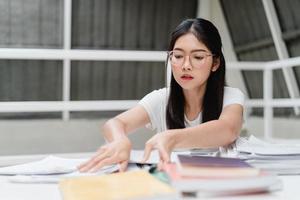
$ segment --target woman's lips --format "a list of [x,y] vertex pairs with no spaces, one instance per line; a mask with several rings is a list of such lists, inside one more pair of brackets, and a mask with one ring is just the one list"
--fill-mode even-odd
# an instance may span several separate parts
[[192,80],[194,78],[192,76],[188,75],[183,75],[182,74],[181,79],[186,80]]

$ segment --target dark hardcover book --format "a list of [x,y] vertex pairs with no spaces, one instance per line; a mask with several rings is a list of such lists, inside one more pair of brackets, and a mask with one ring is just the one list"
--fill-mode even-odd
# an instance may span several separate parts
[[218,177],[216,178],[225,177],[236,177],[255,176],[259,173],[259,169],[253,167],[244,161],[240,159],[232,158],[214,157],[204,156],[179,155],[178,156],[178,161],[177,165],[178,167],[178,171],[182,176],[199,177]]
[[197,166],[202,167],[246,167],[251,167],[251,165],[240,159],[236,158],[228,158],[218,157],[200,156],[180,155],[178,155],[179,162],[183,165]]

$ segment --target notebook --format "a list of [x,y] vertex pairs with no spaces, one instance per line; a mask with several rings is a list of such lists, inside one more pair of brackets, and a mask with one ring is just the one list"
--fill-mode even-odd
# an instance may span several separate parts
[[178,155],[178,162],[177,162],[179,174],[183,176],[214,177],[220,178],[221,177],[236,177],[255,176],[259,174],[259,169],[254,168],[243,160],[235,158],[228,158],[218,157],[202,156],[180,155]]
[[175,190],[168,185],[160,181],[151,175],[147,171],[139,170],[135,171],[98,176],[82,177],[65,179],[59,183],[59,187],[61,191],[64,200],[99,200],[101,199],[110,200],[143,199],[176,199],[176,194]]

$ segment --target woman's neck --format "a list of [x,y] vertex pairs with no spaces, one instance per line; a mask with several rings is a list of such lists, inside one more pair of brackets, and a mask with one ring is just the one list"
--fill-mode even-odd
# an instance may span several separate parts
[[186,117],[190,120],[190,121],[195,119],[199,114],[202,110],[202,105],[204,97],[205,91],[205,87],[201,87],[201,88],[190,90],[183,90],[184,95],[185,99],[185,109],[184,107]]

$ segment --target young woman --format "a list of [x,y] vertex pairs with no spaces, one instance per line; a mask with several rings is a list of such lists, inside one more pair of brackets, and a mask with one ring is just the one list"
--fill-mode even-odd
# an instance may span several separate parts
[[140,127],[148,124],[157,131],[157,134],[148,140],[145,146],[144,160],[148,159],[150,154],[153,149],[157,149],[160,155],[161,162],[169,162],[172,150],[179,148],[205,148],[225,146],[233,142],[238,136],[242,125],[242,121],[244,96],[241,91],[235,88],[224,87],[225,77],[225,61],[223,56],[221,39],[218,31],[212,23],[204,19],[199,18],[184,20],[174,31],[171,38],[168,55],[168,61],[171,65],[172,73],[170,88],[165,88],[151,92],[142,99],[137,106],[107,121],[103,128],[103,134],[108,143],[100,148],[96,154],[88,161],[80,166],[79,169],[82,173],[87,171],[94,172],[106,165],[114,164],[118,163],[122,172],[126,169],[130,155],[131,143],[127,136],[128,133]]

